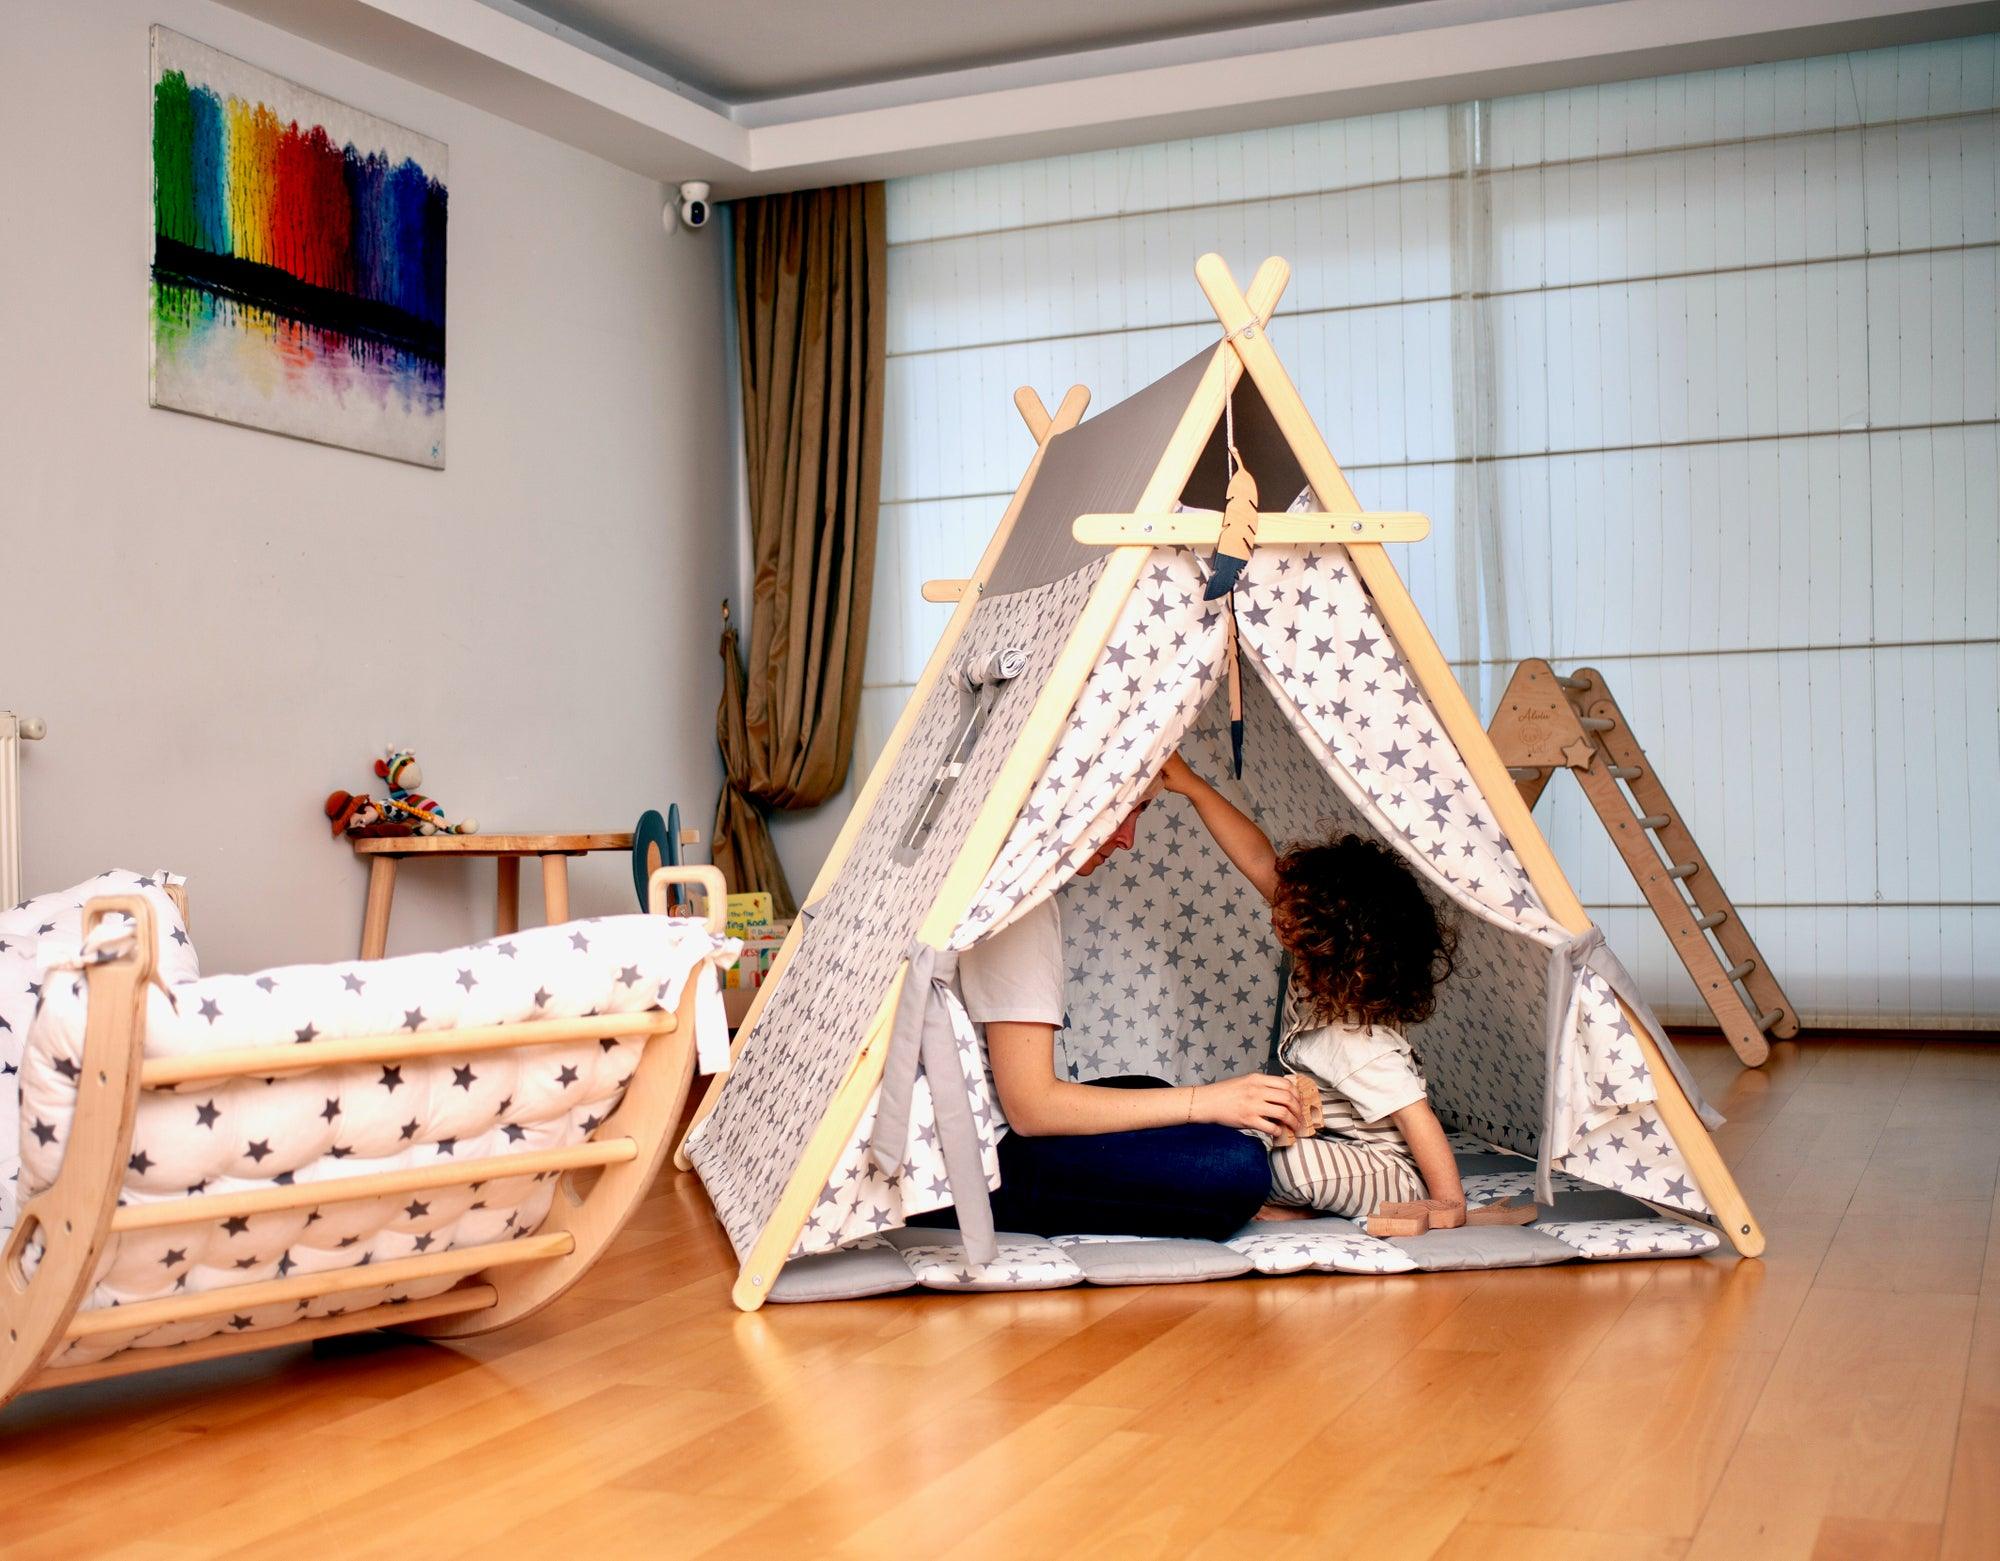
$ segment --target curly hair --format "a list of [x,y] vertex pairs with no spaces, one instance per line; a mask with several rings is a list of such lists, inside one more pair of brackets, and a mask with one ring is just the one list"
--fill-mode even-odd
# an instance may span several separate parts
[[1306,1008],[1322,1023],[1401,1026],[1418,1024],[1434,1012],[1437,986],[1451,973],[1457,942],[1456,927],[1438,912],[1407,865],[1385,844],[1353,834],[1289,848],[1279,858],[1272,914],[1275,933],[1294,961],[1293,982]]

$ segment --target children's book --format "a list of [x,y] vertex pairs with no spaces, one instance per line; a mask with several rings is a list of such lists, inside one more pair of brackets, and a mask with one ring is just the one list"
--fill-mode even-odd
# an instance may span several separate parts
[[773,925],[774,911],[772,895],[768,892],[731,893],[727,898],[726,911],[726,931],[729,936],[741,938],[757,937],[767,935]]

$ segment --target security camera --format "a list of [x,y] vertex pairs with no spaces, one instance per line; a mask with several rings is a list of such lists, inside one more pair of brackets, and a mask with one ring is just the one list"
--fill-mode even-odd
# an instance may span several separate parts
[[713,210],[709,195],[710,186],[705,182],[690,181],[681,184],[679,188],[679,216],[683,225],[692,230],[704,227],[710,220]]

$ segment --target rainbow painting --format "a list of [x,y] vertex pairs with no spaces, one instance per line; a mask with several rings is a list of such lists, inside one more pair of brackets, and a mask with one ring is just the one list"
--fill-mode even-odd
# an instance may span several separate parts
[[432,467],[444,465],[447,186],[444,145],[325,98],[165,28],[152,28],[154,240],[152,274],[152,404]]

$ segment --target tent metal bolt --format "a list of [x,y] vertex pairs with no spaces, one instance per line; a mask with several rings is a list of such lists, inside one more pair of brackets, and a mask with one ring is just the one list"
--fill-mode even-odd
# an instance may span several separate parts
[[1350,531],[1359,534],[1363,529],[1363,523],[1357,520],[1350,523]]

